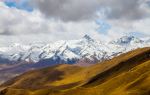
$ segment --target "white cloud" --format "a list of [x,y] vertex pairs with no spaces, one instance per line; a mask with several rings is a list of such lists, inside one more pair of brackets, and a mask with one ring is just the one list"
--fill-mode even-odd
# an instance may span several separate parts
[[140,20],[134,23],[133,26],[135,30],[143,33],[150,37],[150,18],[145,19],[141,20]]
[[144,19],[132,21],[120,20],[107,20],[107,22],[111,25],[111,29],[108,31],[108,35],[107,36],[111,39],[109,40],[113,39],[118,38],[124,35],[132,35],[139,36],[140,38],[140,34],[142,38],[143,34],[145,36],[150,37],[150,26],[149,28],[150,24],[150,18],[144,18]]
[[149,17],[149,13],[147,10],[147,8],[143,8],[147,6],[149,7],[149,0],[30,0],[31,5],[34,5],[34,7],[40,10],[46,16],[51,18],[60,19],[64,21],[78,21],[90,19],[95,18],[96,13],[98,10],[102,10],[105,8],[107,12],[105,12],[105,15],[107,19],[118,19],[133,20],[138,20],[144,18]]
[[[130,21],[123,20],[117,19],[119,20],[107,19],[103,19],[111,25],[111,29],[105,34],[101,34],[97,32],[96,31],[96,30],[99,26],[94,22],[94,18],[93,20],[82,20],[77,22],[75,21],[64,22],[64,21],[45,18],[41,12],[37,10],[32,11],[34,12],[29,12],[21,10],[14,8],[10,8],[1,2],[0,3],[0,11],[1,9],[0,16],[0,44],[7,44],[5,45],[11,44],[15,42],[22,43],[42,42],[46,42],[48,43],[52,41],[60,40],[77,39],[78,39],[87,34],[91,36],[96,39],[104,40],[108,40],[112,39],[117,38],[125,34],[138,31],[142,34],[150,35],[149,29],[150,23],[150,19],[148,18],[144,18],[140,20]],[[102,16],[101,20],[104,17]]]
[[[59,40],[64,39],[64,40],[73,39],[77,39],[87,34],[91,35],[94,38],[101,38],[101,34],[100,36],[98,32],[96,32],[96,28],[98,27],[94,21],[89,21],[71,22],[65,22],[58,20],[48,19],[43,16],[40,12],[36,10],[32,12],[29,12],[21,10],[14,8],[10,8],[6,6],[1,2],[0,5],[0,11],[1,9],[0,16],[0,36],[2,40],[0,40],[2,44],[3,43],[10,44],[14,42],[18,42],[27,43],[38,41],[37,42],[42,41],[46,42]],[[7,40],[9,41],[6,41]]]

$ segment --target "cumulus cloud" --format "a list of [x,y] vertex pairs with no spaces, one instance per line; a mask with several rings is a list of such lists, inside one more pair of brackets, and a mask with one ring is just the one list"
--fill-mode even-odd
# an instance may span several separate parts
[[[3,44],[10,44],[16,42],[20,43],[24,43],[41,42],[50,43],[48,42],[59,40],[63,40],[78,39],[87,34],[91,36],[96,39],[105,40],[113,39],[121,36],[125,34],[129,34],[133,32],[138,32],[139,34],[143,34],[149,36],[150,34],[149,30],[150,22],[149,11],[150,13],[149,6],[149,0],[108,0],[110,1],[102,0],[88,0],[90,1],[84,0],[29,0],[31,1],[34,8],[34,12],[30,12],[14,8],[7,7],[4,3],[0,2],[0,43]],[[107,25],[111,27],[105,31],[107,33],[98,33],[100,32],[96,29],[107,28],[104,26],[102,26],[94,22],[98,19],[101,19],[106,22],[106,26]]]
[[[33,33],[29,31],[36,31],[40,29],[38,28],[43,28],[38,26],[40,22],[41,24],[42,20],[41,22],[42,19],[38,16],[41,16],[36,12],[30,13],[25,11],[19,10],[15,8],[10,8],[5,5],[2,3],[0,3],[0,11],[1,9],[0,16],[0,22],[1,20],[0,25],[0,34],[2,35],[6,35],[10,34],[8,35],[22,34]],[[22,32],[22,31],[26,31],[27,32]]]
[[40,12],[42,12],[48,17],[59,19],[66,21],[70,20],[72,21],[76,21],[84,19],[88,19],[93,18],[93,14],[94,15],[96,10],[98,10],[99,4],[99,0],[88,0],[90,1],[84,0],[31,0],[31,3],[36,7],[42,11]]
[[87,0],[89,1],[85,0],[31,0],[31,3],[37,8],[41,10],[47,17],[59,19],[66,21],[71,21],[88,20],[95,17],[97,12],[100,11],[105,11],[106,18],[111,19],[119,19],[134,20],[141,19],[146,17],[149,16],[149,12],[148,12],[143,8],[141,8],[141,5],[143,5],[143,3],[149,5],[148,0]]
[[128,22],[128,21],[115,20],[114,22],[114,20],[110,20],[108,21],[111,26],[111,28],[112,29],[108,30],[108,34],[106,35],[112,39],[118,38],[124,35],[132,35],[140,37],[150,37],[150,27],[149,29],[150,23],[150,18],[145,18],[143,19],[130,22],[132,21]]
[[[88,34],[94,37],[95,38],[100,38],[100,34],[99,36],[97,32],[95,32],[97,27],[98,27],[94,21],[89,21],[71,22],[64,22],[60,20],[47,19],[38,11],[29,12],[21,10],[14,8],[10,8],[5,5],[2,3],[0,3],[0,11],[1,9],[0,16],[0,37],[2,42],[0,43],[4,43],[9,44],[15,42],[24,43],[39,42],[47,42],[47,43],[51,41],[61,40],[76,39],[80,38],[86,34]],[[7,42],[6,40],[7,38]]]
[[108,1],[104,0],[104,6],[109,6],[107,7],[111,10],[110,11],[107,15],[108,18],[111,19],[118,19],[133,20],[137,20],[147,17],[149,13],[145,10],[146,9],[141,8],[141,6],[144,2],[144,5],[146,1],[144,0],[110,0]]

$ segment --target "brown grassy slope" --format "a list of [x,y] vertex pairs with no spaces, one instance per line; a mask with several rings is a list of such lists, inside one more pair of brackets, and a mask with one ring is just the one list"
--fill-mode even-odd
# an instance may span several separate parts
[[20,76],[6,82],[7,83],[2,84],[2,86],[6,87],[8,86],[14,88],[28,89],[35,90],[33,89],[48,88],[52,88],[56,86],[52,84],[54,82],[63,80],[66,77],[68,77],[73,74],[78,72],[79,71],[83,69],[81,67],[73,66],[65,64],[61,64],[63,65],[59,65],[46,68],[38,70],[31,71],[24,74]]
[[[149,71],[150,65],[150,61],[148,61],[133,68],[129,71],[123,73],[101,84],[96,86],[92,86],[87,88],[83,87],[78,88],[73,90],[67,91],[61,95],[150,95],[150,69]],[[75,92],[77,93],[72,93]]]
[[103,64],[101,65],[103,66],[98,65],[100,66],[93,66],[98,69],[99,68],[104,67],[100,70],[102,71],[97,72],[99,73],[94,76],[95,77],[90,78],[90,79],[86,84],[86,86],[94,86],[98,84],[100,84],[120,74],[130,70],[134,67],[140,65],[138,64],[142,64],[142,63],[147,61],[150,60],[150,55],[149,57],[150,52],[150,48],[146,48],[142,49],[138,49],[128,53],[122,55],[111,60],[107,61]]
[[44,69],[34,71],[26,73],[4,84],[3,83],[3,87],[7,87],[7,89],[3,90],[0,95],[149,95],[150,80],[149,76],[150,69],[149,71],[150,63],[150,48],[145,48],[141,49],[138,49],[128,53],[122,55],[111,60],[103,62],[104,63],[94,65],[94,66],[83,68],[75,66],[65,65],[60,65]]

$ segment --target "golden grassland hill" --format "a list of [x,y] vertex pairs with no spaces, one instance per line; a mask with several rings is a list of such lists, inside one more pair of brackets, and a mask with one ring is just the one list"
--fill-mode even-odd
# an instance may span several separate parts
[[87,67],[79,67],[79,66],[63,64],[50,67],[38,70],[31,71],[24,74],[8,81],[1,85],[0,88],[1,90],[0,95],[150,95],[150,49],[148,46],[147,48],[137,49],[121,55],[110,60],[104,61],[104,62]]

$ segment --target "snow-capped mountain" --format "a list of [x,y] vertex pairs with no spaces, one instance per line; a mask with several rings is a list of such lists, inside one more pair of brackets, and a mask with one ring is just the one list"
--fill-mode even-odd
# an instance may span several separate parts
[[142,39],[132,36],[124,36],[120,38],[112,41],[110,42],[109,43],[109,44],[113,44],[113,46],[117,46],[115,45],[119,46],[124,49],[125,52],[121,51],[124,53],[128,51],[135,50],[133,49],[145,47],[149,47],[150,45],[149,39]]
[[37,45],[39,44],[24,45],[18,44],[14,44],[8,47],[1,47],[0,50],[0,60],[4,60],[0,62],[4,62],[6,61],[15,62],[22,62],[20,61],[36,63],[37,62],[41,62],[60,63],[75,63],[82,59],[82,60],[87,59],[94,63],[98,61],[101,61],[112,58],[117,55],[137,48],[144,47],[149,47],[150,45],[150,41],[148,40],[142,40],[133,36],[124,36],[118,39],[112,41],[108,43],[102,42],[91,38],[90,36],[86,35],[84,37],[78,40],[71,40],[67,41],[63,40],[48,44],[43,44]]
[[126,45],[133,44],[137,44],[135,43],[140,44],[144,42],[144,41],[140,39],[133,36],[124,36],[116,40],[111,42],[111,43],[121,45]]

